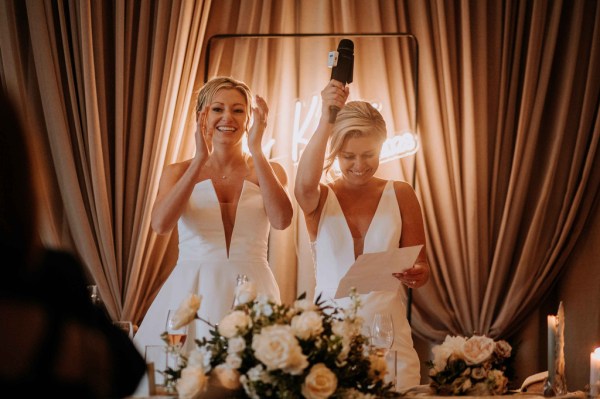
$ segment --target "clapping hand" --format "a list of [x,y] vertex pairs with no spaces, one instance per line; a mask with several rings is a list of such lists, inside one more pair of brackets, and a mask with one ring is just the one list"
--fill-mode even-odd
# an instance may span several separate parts
[[254,154],[258,152],[262,151],[262,138],[267,125],[268,111],[268,107],[266,101],[260,96],[256,95],[255,98],[256,107],[252,107],[253,115],[253,123],[248,132],[248,145],[250,152]]
[[205,159],[209,157],[213,150],[213,145],[212,141],[213,137],[213,132],[212,128],[209,128],[207,124],[209,106],[207,105],[198,113],[197,118],[196,130],[195,134],[196,150],[196,157],[204,157]]

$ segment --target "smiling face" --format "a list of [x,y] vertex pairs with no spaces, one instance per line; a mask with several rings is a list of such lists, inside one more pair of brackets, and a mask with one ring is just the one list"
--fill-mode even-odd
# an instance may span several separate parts
[[363,179],[366,175],[367,180],[372,177],[379,165],[379,155],[387,134],[385,122],[381,114],[370,104],[364,101],[352,101],[347,103],[338,114],[329,142],[329,152],[325,161],[325,171],[328,172],[336,159],[345,178]]
[[236,89],[220,89],[214,95],[209,105],[207,125],[209,129],[213,129],[213,143],[236,143],[240,142],[246,129],[249,117],[247,113],[247,107],[246,98]]
[[378,168],[382,142],[377,136],[370,135],[368,136],[347,136],[344,141],[340,150],[338,153],[337,158],[342,176],[349,182],[357,184],[362,184],[367,182],[374,175]]

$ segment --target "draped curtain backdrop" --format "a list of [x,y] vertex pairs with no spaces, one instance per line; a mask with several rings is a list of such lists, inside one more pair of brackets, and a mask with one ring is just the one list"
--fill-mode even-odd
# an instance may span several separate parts
[[[400,123],[418,98],[420,151],[413,157],[398,161],[383,171],[384,177],[409,180],[416,164],[415,186],[423,208],[432,274],[430,283],[414,293],[412,325],[416,334],[430,341],[439,341],[447,334],[485,333],[493,337],[506,337],[518,329],[555,284],[600,194],[600,120],[600,3],[594,0],[466,1],[255,0],[118,2],[0,0],[1,81],[18,100],[30,120],[35,121],[41,187],[46,196],[43,233],[47,242],[74,247],[97,283],[111,316],[139,321],[175,261],[175,235],[160,237],[151,232],[148,220],[163,166],[192,155],[193,101],[202,81],[207,38],[222,33],[411,32],[419,41],[418,96],[408,90],[402,100],[389,87],[412,87],[403,54],[389,55],[384,45],[356,54],[352,96],[382,98],[388,126]],[[240,41],[216,48],[208,75],[225,72],[248,81],[255,92],[268,98],[271,116],[269,138],[277,139],[270,155],[287,168],[291,188],[294,176],[290,131],[284,127],[295,100],[318,93],[328,80],[328,72],[315,67],[317,61],[306,56],[308,44]],[[312,260],[298,207],[295,225],[272,235],[270,260],[286,301],[311,286]],[[336,41],[324,41],[317,48],[321,54],[333,49]]]
[[48,245],[71,248],[79,254],[89,273],[90,279],[98,284],[101,296],[110,315],[116,319],[140,320],[144,310],[143,305],[152,298],[173,265],[166,257],[169,237],[158,237],[150,230],[150,213],[163,165],[175,161],[181,150],[180,140],[170,140],[171,136],[180,137],[184,127],[203,42],[209,3],[198,1],[29,1],[1,0],[0,5],[2,83],[25,111],[27,118],[37,121],[38,130],[32,132],[37,148],[36,160],[43,166],[39,170],[45,202],[42,210],[44,223],[43,238]]

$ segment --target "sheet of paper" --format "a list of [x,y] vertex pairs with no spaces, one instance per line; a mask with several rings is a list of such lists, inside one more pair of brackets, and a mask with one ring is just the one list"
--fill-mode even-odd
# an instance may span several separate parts
[[423,246],[419,245],[410,247],[396,248],[383,252],[361,254],[356,260],[339,283],[335,298],[347,297],[352,287],[356,288],[357,293],[362,294],[366,294],[372,291],[396,291],[399,287],[400,281],[391,275],[394,273],[399,273],[408,269],[413,266]]

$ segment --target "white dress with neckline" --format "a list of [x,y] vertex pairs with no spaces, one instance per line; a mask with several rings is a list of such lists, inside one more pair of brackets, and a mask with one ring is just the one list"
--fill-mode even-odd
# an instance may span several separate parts
[[[339,282],[354,262],[354,242],[351,232],[336,195],[328,185],[328,192],[319,223],[316,239],[312,246],[314,251],[316,280],[315,298],[321,294],[321,299],[331,302],[341,307],[346,307],[351,303],[349,298],[334,299]],[[362,304],[359,313],[364,319],[365,327],[370,326],[375,313],[392,313],[395,336],[392,348],[397,354],[397,389],[407,388],[420,384],[420,367],[418,355],[413,346],[410,326],[407,319],[404,292],[400,286],[397,292],[374,291],[360,296]],[[402,220],[392,180],[388,180],[384,189],[375,213],[365,236],[363,253],[379,252],[398,247],[402,228]],[[393,373],[393,364],[392,355],[388,355],[388,370]]]
[[[259,186],[248,180],[244,180],[237,208],[228,257],[226,248],[224,231],[220,205],[212,182],[209,178],[196,184],[187,205],[178,222],[179,252],[177,264],[161,288],[146,314],[134,338],[134,342],[142,354],[146,345],[162,345],[161,334],[165,329],[168,309],[177,309],[182,302],[191,293],[202,295],[202,299],[199,316],[213,324],[217,324],[232,306],[237,274],[245,274],[257,287],[257,292],[268,295],[277,302],[280,302],[280,291],[267,261],[268,238],[270,227]],[[190,323],[184,350],[189,351],[195,347],[194,339],[209,336],[209,325],[199,320]]]

